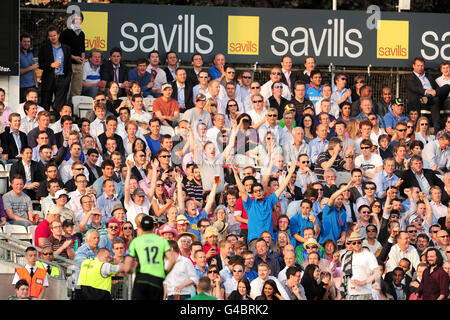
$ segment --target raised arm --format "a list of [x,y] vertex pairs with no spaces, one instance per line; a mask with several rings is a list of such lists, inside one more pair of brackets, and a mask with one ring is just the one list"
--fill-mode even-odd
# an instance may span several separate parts
[[207,198],[207,200],[204,209],[207,214],[208,214],[212,207],[215,201],[215,196],[218,184],[214,183],[212,189],[211,187],[210,193]]
[[244,186],[241,181],[238,174],[238,168],[239,168],[237,164],[236,164],[232,166],[232,169],[234,174],[236,185],[238,188],[243,202],[246,202],[247,200],[248,195],[246,191]]
[[288,170],[288,174],[285,178],[281,185],[279,187],[275,192],[275,193],[278,199],[279,198],[281,194],[285,189],[289,183],[290,180],[292,176],[296,169],[296,161],[292,161],[290,165]]
[[132,161],[128,160],[126,161],[127,169],[127,173],[124,185],[124,204],[127,205],[129,204],[130,200],[130,186],[131,170],[134,165],[134,164]]
[[426,209],[426,213],[424,217],[424,221],[428,222],[429,225],[432,225],[433,219],[433,213],[431,205],[429,201],[424,192],[420,192],[419,196],[421,200],[425,203]]
[[175,178],[177,185],[177,208],[179,212],[183,212],[185,211],[185,207],[183,195],[183,182],[182,184],[183,178],[181,172],[177,172],[175,176]]
[[242,122],[242,118],[239,123],[240,124],[234,125],[233,126],[231,133],[229,142],[224,150],[222,154],[224,159],[226,159],[231,150],[234,148],[237,134],[240,126],[241,126]]
[[354,182],[352,181],[351,181],[344,187],[339,189],[335,192],[333,193],[329,199],[328,204],[329,207],[333,206],[335,199],[346,191],[350,189],[354,186]]

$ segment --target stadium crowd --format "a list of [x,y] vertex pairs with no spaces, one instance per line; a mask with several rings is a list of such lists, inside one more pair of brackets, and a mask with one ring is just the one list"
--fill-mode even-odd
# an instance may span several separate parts
[[[334,83],[324,83],[314,57],[306,57],[302,72],[293,72],[293,57],[283,56],[280,65],[273,66],[265,82],[254,81],[252,70],[237,71],[219,52],[208,67],[200,54],[193,54],[190,68],[178,66],[177,52],[166,52],[164,61],[157,50],[136,61],[136,68],[129,70],[123,62],[121,48],[110,48],[108,59],[96,48],[86,54],[80,16],[75,16],[72,26],[62,32],[53,26],[47,30],[48,39],[35,58],[31,49],[31,36],[21,35],[20,61],[21,102],[15,106],[5,106],[5,91],[0,89],[1,161],[10,166],[9,191],[0,197],[1,225],[37,226],[34,237],[42,259],[49,260],[58,255],[82,264],[88,258],[110,263],[110,270],[100,272],[104,279],[113,274],[126,274],[130,256],[137,264],[136,273],[148,273],[153,281],[161,284],[160,299],[186,299],[199,294],[226,300],[275,300],[370,299],[378,300],[449,299],[450,255],[449,234],[450,226],[450,114],[441,112],[450,110],[450,62],[444,61],[440,66],[441,75],[435,79],[424,71],[425,60],[419,56],[412,61],[412,71],[406,80],[407,97],[393,97],[392,88],[383,87],[380,101],[373,101],[371,83],[358,76],[352,89],[345,73],[335,74]],[[43,265],[36,270],[37,251],[30,249],[26,254],[28,265],[16,272],[13,282],[20,297],[28,297],[20,290],[28,285],[30,297],[43,298],[49,276],[59,275],[58,271]],[[163,251],[172,253],[176,260],[169,273],[143,268],[152,260],[147,247],[148,262],[137,254],[138,240],[149,232],[157,236]],[[72,98],[80,95],[93,97],[92,110],[80,119],[74,114]],[[32,201],[40,201],[41,218],[34,213]],[[41,83],[37,82],[36,69],[42,70]],[[80,285],[93,286],[85,278]],[[102,285],[96,289],[109,291]]]

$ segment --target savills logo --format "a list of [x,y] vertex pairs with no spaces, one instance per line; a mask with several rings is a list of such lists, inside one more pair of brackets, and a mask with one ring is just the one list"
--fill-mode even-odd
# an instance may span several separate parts
[[377,41],[377,59],[408,59],[409,55],[409,21],[383,20],[378,20]]
[[108,12],[97,12],[83,11],[84,20],[83,21],[82,27],[85,34],[85,46],[86,50],[91,50],[94,48],[96,48],[103,51],[107,51],[108,23]]
[[245,55],[259,55],[259,16],[228,16],[228,54]]

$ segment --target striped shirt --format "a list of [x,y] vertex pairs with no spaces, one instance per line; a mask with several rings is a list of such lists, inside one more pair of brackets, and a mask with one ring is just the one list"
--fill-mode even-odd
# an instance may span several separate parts
[[202,202],[203,198],[203,187],[201,182],[201,180],[199,184],[195,182],[194,178],[186,183],[186,191],[188,196],[194,198],[200,202]]

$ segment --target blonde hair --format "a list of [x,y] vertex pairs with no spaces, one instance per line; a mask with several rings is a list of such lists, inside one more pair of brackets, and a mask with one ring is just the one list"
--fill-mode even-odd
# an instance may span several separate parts
[[416,123],[415,133],[416,132],[420,132],[420,124],[422,121],[426,121],[428,123],[428,127],[426,131],[426,135],[429,136],[431,134],[430,129],[429,121],[427,117],[422,116],[420,117],[419,117]]
[[349,121],[347,125],[346,131],[350,136],[352,139],[356,139],[359,135],[359,122],[361,122],[357,119],[353,119]]

